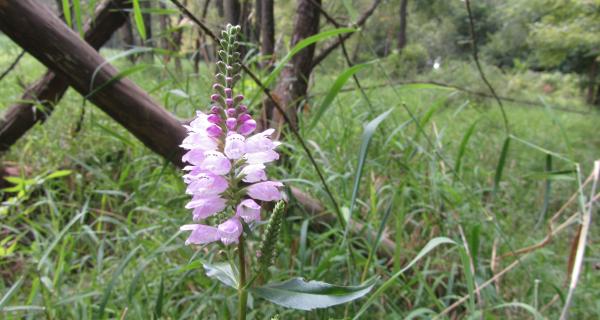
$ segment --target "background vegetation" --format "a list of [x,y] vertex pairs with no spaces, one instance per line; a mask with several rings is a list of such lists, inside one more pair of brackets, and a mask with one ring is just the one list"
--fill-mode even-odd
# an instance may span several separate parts
[[[468,15],[463,1],[407,1],[407,45],[397,48],[400,0],[383,1],[367,22],[346,44],[354,63],[366,63],[357,74],[361,88],[350,78],[337,95],[333,84],[348,67],[339,49],[314,69],[305,102],[298,110],[300,133],[310,147],[345,217],[361,224],[360,232],[345,233],[315,171],[295,139],[284,139],[285,162],[270,173],[288,185],[300,188],[319,201],[324,211],[314,215],[291,198],[274,272],[277,277],[299,276],[345,285],[358,284],[365,275],[381,277],[376,289],[410,262],[432,238],[449,237],[457,243],[441,245],[385,287],[362,317],[367,319],[468,318],[503,319],[558,318],[567,296],[580,218],[591,188],[582,185],[599,156],[598,111],[600,85],[596,71],[600,45],[599,1],[476,1],[472,3],[475,32],[483,71],[502,100],[511,132],[505,131],[501,112],[473,61]],[[178,228],[190,219],[180,171],[137,141],[133,135],[70,89],[48,121],[35,127],[3,156],[1,165],[7,173],[0,216],[0,318],[59,319],[115,318],[142,319],[228,319],[234,312],[233,292],[206,277],[197,258],[218,259],[221,253],[216,247],[186,247]],[[196,27],[165,1],[166,11],[150,10],[155,31],[161,14],[169,16],[171,30],[156,31],[147,43],[137,43],[135,47],[156,47],[180,27],[183,32],[180,50],[167,61],[160,52],[142,56],[121,54],[128,49],[117,32],[109,47],[100,52],[122,71],[144,64],[128,77],[174,114],[186,119],[207,106],[214,66],[204,61],[194,70]],[[600,313],[600,251],[597,220],[594,214],[581,276],[570,311],[572,319],[595,319]],[[349,305],[311,312],[291,311],[254,299],[250,318],[311,319],[353,318],[369,297]],[[5,107],[20,99],[24,87],[42,75],[46,68],[27,54],[0,85],[0,106]],[[276,1],[276,61],[289,50],[296,2]],[[351,22],[371,4],[367,1],[324,1],[323,9],[340,21]],[[0,71],[9,66],[21,50],[6,37],[0,35]],[[551,224],[555,227],[566,221],[568,225],[543,246],[515,258],[515,252],[544,240]],[[262,60],[250,43],[246,62],[263,77],[268,73],[252,61]],[[225,23],[212,4],[205,18],[213,30]],[[390,111],[370,138],[364,125],[386,112]],[[571,202],[555,221],[549,220],[574,195],[585,195],[586,200]],[[241,82],[248,97],[259,89],[248,77]],[[479,291],[475,290],[508,266],[510,271]],[[203,1],[190,1],[189,8],[200,16]],[[466,302],[446,314],[442,313],[464,295]],[[83,16],[89,16],[93,3],[83,2]],[[321,30],[332,29],[322,17]],[[181,69],[174,67],[176,58],[181,59]],[[336,97],[324,107],[328,95]],[[258,113],[261,104],[250,106]],[[382,237],[373,237],[381,227]],[[159,1],[149,1],[153,9]]]

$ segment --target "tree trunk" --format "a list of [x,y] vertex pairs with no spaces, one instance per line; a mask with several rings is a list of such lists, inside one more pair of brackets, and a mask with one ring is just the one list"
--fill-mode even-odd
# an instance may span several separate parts
[[[0,121],[0,151],[5,151],[39,121],[44,121],[53,110],[54,105],[60,100],[68,88],[68,84],[64,79],[57,76],[51,71],[47,71],[43,76],[25,91],[19,102],[9,107]],[[98,49],[111,38],[112,34],[129,20],[127,11],[132,7],[128,0],[108,0],[101,3],[96,9],[94,19],[87,22],[84,28],[85,32],[84,38],[93,48]],[[35,107],[38,102],[40,107]]]
[[598,63],[596,58],[594,58],[591,64],[588,74],[588,84],[586,100],[588,104],[595,104],[595,100],[596,80],[598,72]]
[[222,18],[224,17],[224,5],[223,1],[225,0],[216,0],[215,3],[215,5],[217,9],[218,16]]
[[[123,41],[125,45],[125,49],[129,50],[135,47],[135,39],[133,31],[132,20],[131,22],[132,16],[127,16],[126,19],[125,23],[121,30],[122,30],[122,35]],[[130,54],[127,58],[131,63],[135,63],[136,57],[135,55]]]
[[[146,12],[142,12],[142,16],[145,29],[146,33],[146,39],[142,41],[145,47],[153,47],[152,40],[153,33],[152,32],[152,18],[151,13],[147,12],[148,11],[152,8],[152,0],[140,0],[140,6],[141,10],[146,11]],[[143,55],[151,62],[153,61],[153,52],[149,51]]]
[[261,24],[262,6],[262,0],[255,0],[254,7],[253,18],[254,18],[253,22],[252,33],[252,40],[258,47],[260,43]]
[[[314,44],[305,48],[296,54],[282,71],[280,75],[279,81],[273,93],[273,95],[278,101],[291,121],[292,126],[297,127],[297,122],[296,107],[306,94],[309,79],[312,68],[312,61],[315,49]],[[319,32],[319,24],[320,12],[318,8],[314,3],[321,5],[321,0],[298,0],[298,4],[296,12],[296,17],[290,47],[294,47],[300,41],[316,34]],[[275,108],[271,101],[267,99],[265,106],[262,122],[263,127],[271,126],[280,130],[283,124],[283,117]]]
[[[168,30],[170,26],[170,20],[169,15],[161,13],[159,16],[159,20],[161,37],[160,45],[161,49],[168,50],[169,48]],[[166,9],[166,5],[161,1],[159,1],[159,5],[160,9],[164,10]]]
[[[204,32],[198,28],[198,33],[197,37],[195,41],[194,67],[194,73],[199,74],[199,68],[200,56],[202,53],[203,59],[204,57],[205,62],[208,62],[208,55],[206,51],[205,46],[206,40]],[[203,8],[201,18],[205,20],[208,10],[210,4],[210,0],[205,0]]]
[[[264,57],[269,57],[271,62],[273,59],[274,50],[275,42],[275,33],[274,10],[274,5],[273,0],[262,0],[261,9],[261,24],[260,26],[262,42],[261,43],[261,55]],[[263,64],[263,66],[272,64],[270,62]]]
[[406,46],[407,42],[406,27],[407,29],[407,6],[408,0],[401,0],[400,11],[400,24],[398,36],[398,50],[401,51]]
[[[180,15],[178,20],[177,22],[178,28],[173,34],[172,45],[171,50],[178,54],[175,58],[175,69],[176,73],[181,74],[182,72],[182,68],[181,59],[179,56],[181,49],[182,40],[183,36],[183,27],[181,24],[183,20],[183,15]],[[185,1],[184,4],[185,6]]]
[[240,12],[241,8],[239,0],[223,0],[224,2],[224,10],[226,23],[229,23],[235,26],[235,25],[239,25],[240,21]]
[[[181,126],[178,120],[152,100],[150,96],[128,79],[117,77],[118,71],[111,65],[92,47],[81,39],[47,8],[36,0],[22,0],[18,1],[0,0],[0,30],[29,53],[67,82],[76,90],[129,130],[148,147],[176,164],[181,164],[182,149],[178,146],[186,135],[185,129]],[[100,33],[107,32],[103,28]]]

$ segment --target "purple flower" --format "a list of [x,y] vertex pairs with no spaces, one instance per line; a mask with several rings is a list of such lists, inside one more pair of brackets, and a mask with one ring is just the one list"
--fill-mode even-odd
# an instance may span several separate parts
[[186,205],[186,209],[193,209],[193,220],[198,221],[196,220],[204,219],[213,215],[225,209],[226,207],[226,201],[222,198],[218,196],[212,196],[214,197],[200,198],[195,198]]
[[283,184],[281,182],[273,181],[264,181],[266,182],[261,182],[250,185],[247,189],[247,194],[251,197],[257,200],[268,201],[277,201],[282,199],[282,195],[278,188],[279,187],[283,187]]
[[235,133],[230,134],[226,137],[225,142],[224,152],[227,157],[231,159],[237,159],[241,158],[244,154],[246,148],[245,139],[242,135]]
[[187,224],[189,225],[184,225],[180,227],[180,231],[193,231],[188,238],[185,243],[186,245],[193,244],[205,244],[219,240],[218,229],[214,227],[200,224]]
[[217,151],[209,151],[204,153],[205,158],[202,162],[200,166],[205,170],[214,174],[218,175],[222,175],[226,174],[230,171],[231,167],[231,163],[229,159],[222,153]]
[[264,172],[265,166],[262,164],[251,164],[246,166],[241,170],[239,175],[243,177],[243,181],[248,183],[252,183],[265,180],[267,179],[265,171]]
[[239,238],[243,230],[242,224],[237,217],[233,217],[218,225],[218,235],[220,239],[223,244],[228,245],[234,243],[238,243]]
[[254,221],[260,221],[260,213],[261,207],[254,200],[250,199],[246,199],[241,202],[237,207],[236,211],[236,215],[242,218],[247,223]]

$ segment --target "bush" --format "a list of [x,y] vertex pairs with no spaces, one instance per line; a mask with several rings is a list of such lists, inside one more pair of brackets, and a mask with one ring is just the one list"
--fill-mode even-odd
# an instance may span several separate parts
[[425,47],[420,44],[412,43],[406,46],[403,50],[399,52],[396,50],[391,54],[387,58],[388,65],[392,71],[394,76],[400,76],[404,78],[415,75],[418,73],[422,72],[429,62],[429,55]]

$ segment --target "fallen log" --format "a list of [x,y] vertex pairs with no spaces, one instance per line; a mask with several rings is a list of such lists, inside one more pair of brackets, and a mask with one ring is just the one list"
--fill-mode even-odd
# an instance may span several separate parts
[[34,0],[22,0],[18,1],[0,0],[0,30],[47,67],[55,72],[57,76],[61,77],[77,91],[130,131],[149,148],[155,152],[162,155],[175,164],[181,164],[182,149],[178,146],[185,136],[185,130],[175,117],[161,107],[144,91],[128,79],[119,77],[119,72],[111,65],[91,46],[82,40],[45,6]]
[[[19,102],[10,106],[0,120],[0,152],[6,151],[23,135],[38,122],[44,122],[68,88],[68,82],[49,70],[32,85],[26,89]],[[126,0],[105,0],[95,9],[95,17],[87,22],[84,28],[84,40],[97,50],[108,41],[114,32],[124,25],[128,17],[128,11],[131,7],[131,3]]]

